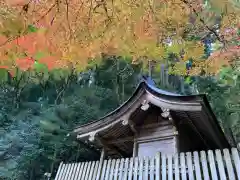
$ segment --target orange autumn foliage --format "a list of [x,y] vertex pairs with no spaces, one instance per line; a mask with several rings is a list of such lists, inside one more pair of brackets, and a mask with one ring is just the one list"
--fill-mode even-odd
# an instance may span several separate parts
[[[48,52],[48,56],[39,60],[48,65],[50,69],[54,66],[66,66],[70,63],[74,64],[75,68],[82,71],[88,64],[89,59],[100,59],[101,53],[131,56],[135,59],[139,59],[147,61],[150,59],[160,61],[167,55],[168,49],[165,42],[167,38],[178,41],[182,41],[182,43],[175,43],[171,50],[178,55],[184,45],[186,52],[186,56],[181,60],[185,61],[189,58],[194,58],[196,63],[200,63],[199,59],[203,56],[203,48],[198,41],[190,43],[185,39],[186,34],[203,36],[209,33],[210,29],[215,25],[217,16],[223,15],[223,20],[222,27],[228,26],[235,27],[238,20],[239,10],[233,7],[230,1],[218,0],[222,3],[219,7],[217,0],[213,0],[211,5],[221,10],[223,3],[228,9],[224,15],[219,12],[213,12],[204,6],[204,0],[151,0],[141,0],[137,1],[127,0],[105,0],[101,1],[89,0],[74,0],[58,1],[54,0],[42,1],[32,1],[24,13],[21,8],[27,3],[23,0],[6,0],[15,7],[10,8],[11,13],[20,18],[24,19],[25,27],[30,24],[42,29],[46,29],[44,33],[21,34],[21,36],[6,44],[1,52],[2,60],[6,58],[4,52],[10,43],[17,53],[25,51],[28,57],[32,57],[36,52],[41,51]],[[222,40],[231,41],[231,39],[227,36]],[[230,16],[235,22],[228,21]],[[149,57],[144,60],[143,56]],[[229,15],[234,13],[234,17]]]

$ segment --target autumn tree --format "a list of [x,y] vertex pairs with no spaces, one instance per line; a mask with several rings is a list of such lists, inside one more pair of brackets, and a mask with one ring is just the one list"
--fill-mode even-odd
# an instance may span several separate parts
[[[135,64],[141,62],[146,66],[150,60],[161,61],[170,53],[175,54],[176,59],[174,65],[171,70],[172,73],[183,74],[198,74],[204,71],[210,74],[215,73],[221,68],[221,64],[229,64],[236,56],[236,46],[233,46],[233,41],[238,41],[239,21],[240,10],[237,0],[167,0],[141,0],[137,1],[127,0],[63,0],[65,1],[56,0],[42,1],[8,0],[3,5],[1,9],[2,12],[1,19],[2,26],[1,31],[3,41],[1,53],[2,57],[1,62],[10,66],[17,66],[17,60],[21,59],[21,53],[27,53],[28,60],[32,59],[37,51],[47,51],[48,57],[45,58],[43,63],[57,62],[53,66],[61,64],[60,66],[72,64],[75,70],[81,71],[89,65],[89,61],[93,63],[98,63],[101,59],[101,54],[124,56],[128,56],[132,57]],[[220,44],[218,52],[209,57],[208,59],[204,58],[204,46],[203,39],[209,36],[213,37],[214,41]],[[14,44],[10,52],[15,54],[11,62],[4,60],[9,59],[9,55],[4,52],[9,44]],[[186,64],[190,60],[193,62],[190,70],[186,71]],[[13,43],[24,38],[25,45]],[[29,35],[29,30],[34,31]],[[232,34],[227,33],[230,29]],[[30,48],[25,48],[26,44]],[[43,49],[39,48],[42,44]],[[234,53],[231,51],[234,47]]]

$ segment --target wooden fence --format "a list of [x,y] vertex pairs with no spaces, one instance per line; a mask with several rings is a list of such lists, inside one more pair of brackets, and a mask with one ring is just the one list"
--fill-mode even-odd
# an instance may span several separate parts
[[55,180],[161,180],[207,180],[240,180],[240,165],[239,152],[236,147],[230,150],[226,149],[222,150],[194,152],[190,152],[173,155],[167,155],[158,153],[154,158],[136,158],[114,159],[104,160],[102,164],[98,161],[75,163],[67,164],[61,163],[58,170]]

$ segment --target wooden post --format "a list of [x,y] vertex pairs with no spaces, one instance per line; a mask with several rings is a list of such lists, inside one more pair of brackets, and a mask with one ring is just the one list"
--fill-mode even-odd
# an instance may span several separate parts
[[105,156],[106,152],[104,147],[103,146],[101,153],[99,165],[98,169],[97,176],[96,180],[100,180],[101,174],[103,163]]
[[137,143],[135,139],[134,139],[133,152],[133,158],[135,158],[137,154]]

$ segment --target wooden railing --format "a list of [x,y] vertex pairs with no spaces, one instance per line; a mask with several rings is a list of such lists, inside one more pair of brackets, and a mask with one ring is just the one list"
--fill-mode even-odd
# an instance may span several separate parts
[[194,152],[190,152],[173,155],[168,155],[157,153],[156,157],[148,158],[136,158],[114,159],[104,160],[102,164],[98,161],[75,163],[67,164],[61,163],[58,170],[55,180],[161,180],[188,180],[186,179],[193,180],[228,180],[226,179],[235,180],[240,180],[240,165],[239,152],[237,148],[233,148],[230,150],[226,149],[222,150]]

